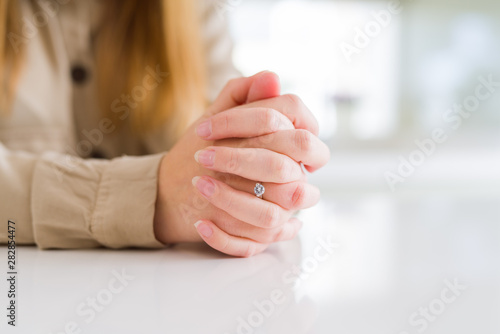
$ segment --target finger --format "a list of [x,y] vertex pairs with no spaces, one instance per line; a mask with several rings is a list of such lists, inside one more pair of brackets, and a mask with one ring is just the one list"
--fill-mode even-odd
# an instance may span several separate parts
[[302,222],[295,218],[291,218],[282,225],[274,228],[262,228],[241,221],[236,219],[223,211],[219,211],[222,213],[216,217],[211,219],[215,225],[230,235],[234,236],[247,238],[260,243],[267,244],[283,241],[292,240],[298,233],[302,226]]
[[237,147],[246,148],[258,147],[286,155],[297,162],[302,162],[310,173],[326,165],[330,159],[330,151],[327,145],[309,131],[300,129],[301,130],[288,130],[271,133],[263,136],[242,140]]
[[248,193],[236,190],[223,183],[208,176],[193,178],[193,184],[204,197],[212,204],[216,207],[226,212],[233,217],[237,219],[252,225],[264,228],[272,228],[280,226],[289,219],[289,213],[279,206],[275,204],[261,199]]
[[208,114],[212,115],[225,110],[247,103],[279,96],[280,92],[279,77],[275,74],[268,71],[263,71],[252,76],[233,79],[228,82],[209,109]]
[[258,243],[252,240],[244,238],[232,236],[217,227],[213,222],[206,220],[200,220],[194,224],[199,234],[206,243],[213,248],[221,252],[232,256],[247,257],[257,254],[265,250],[268,245]]
[[262,197],[266,200],[279,205],[288,210],[298,210],[312,207],[318,203],[320,198],[320,190],[315,186],[305,182],[291,182],[293,183],[282,184],[264,183],[265,193]]
[[248,94],[246,103],[249,103],[261,100],[279,96],[281,91],[280,82],[278,75],[272,72],[265,71],[255,76],[251,86]]
[[298,96],[291,94],[286,94],[284,95],[250,103],[244,106],[240,106],[239,108],[260,107],[268,107],[279,111],[285,115],[294,125],[295,129],[304,129],[308,130],[317,136],[319,133],[319,126],[315,117]]
[[[309,208],[317,204],[320,198],[320,190],[315,186],[303,181],[296,181],[284,184],[261,182],[266,189],[262,199],[276,204],[287,210],[297,210]],[[253,190],[257,182],[231,174],[221,174],[215,174],[215,179],[220,181],[237,190],[246,192],[254,196]]]
[[298,180],[302,177],[303,172],[299,164],[289,157],[269,150],[258,148],[238,148],[210,146],[195,153],[195,160],[203,166],[208,169],[220,172],[235,174],[248,179],[266,182],[284,183],[291,182]]
[[289,119],[279,112],[269,108],[260,107],[256,108],[231,109],[217,114],[202,122],[196,129],[197,135],[206,140],[217,140],[225,138],[246,138],[260,136],[272,133],[281,130],[294,129],[293,125]]

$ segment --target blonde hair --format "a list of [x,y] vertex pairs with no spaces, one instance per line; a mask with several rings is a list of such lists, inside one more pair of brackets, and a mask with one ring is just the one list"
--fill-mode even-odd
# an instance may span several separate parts
[[[142,84],[149,71],[158,69],[167,74],[154,89],[142,91],[147,92],[130,112],[128,121],[133,131],[142,134],[156,129],[168,121],[169,127],[169,137],[178,138],[191,122],[200,115],[205,105],[205,73],[206,69],[200,33],[199,16],[194,0],[160,0],[152,1],[130,0],[103,1],[105,8],[95,43],[97,94],[103,117],[117,120],[117,115],[112,109],[113,102],[124,94],[131,94],[134,88]],[[15,81],[12,81],[19,70],[20,57],[13,57],[13,50],[7,46],[7,38],[0,51],[0,74],[4,78],[0,100],[10,101],[14,92]],[[1,0],[0,11],[2,36],[6,36],[5,31],[19,31],[20,18],[17,12],[17,0]]]

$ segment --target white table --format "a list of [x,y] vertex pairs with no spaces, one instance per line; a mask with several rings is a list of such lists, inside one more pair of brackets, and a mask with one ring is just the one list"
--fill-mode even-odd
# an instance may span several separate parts
[[[146,333],[297,333],[378,334],[427,333],[452,334],[467,333],[500,334],[500,203],[495,193],[461,195],[442,193],[398,194],[354,192],[350,194],[324,194],[322,202],[314,208],[301,213],[305,223],[299,239],[270,247],[265,253],[248,259],[231,258],[220,254],[203,245],[185,245],[163,250],[105,250],[41,251],[29,246],[18,249],[19,271],[18,328],[6,327],[6,317],[2,315],[1,333]],[[329,237],[335,242],[334,248],[317,248]],[[291,281],[297,274],[297,268],[303,271],[296,286]],[[121,282],[114,277],[123,271],[126,277]],[[2,280],[1,291],[5,302],[5,280]],[[446,287],[454,284],[463,285],[453,291]],[[92,309],[92,297],[97,301]]]

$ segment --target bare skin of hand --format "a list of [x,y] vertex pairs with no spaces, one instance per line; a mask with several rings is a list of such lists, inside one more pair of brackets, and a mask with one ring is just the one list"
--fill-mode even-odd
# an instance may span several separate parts
[[[187,130],[185,134],[165,156],[160,165],[155,220],[155,234],[158,240],[166,244],[199,241],[203,240],[213,248],[230,255],[247,257],[263,251],[270,243],[293,239],[303,224],[292,216],[295,211],[312,206],[319,200],[319,190],[306,182],[300,163],[311,172],[323,166],[329,159],[329,150],[317,137],[318,125],[310,112],[297,97],[290,95],[279,96],[279,81],[274,73],[262,72],[252,77],[236,79],[228,83],[217,99],[204,115]],[[263,201],[252,193],[256,182],[262,182],[266,188]]]

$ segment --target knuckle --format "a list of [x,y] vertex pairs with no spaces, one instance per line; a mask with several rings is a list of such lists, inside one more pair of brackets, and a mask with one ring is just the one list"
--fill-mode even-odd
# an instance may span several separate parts
[[261,215],[260,220],[262,224],[265,228],[270,228],[274,227],[278,225],[279,218],[279,214],[278,207],[274,205],[269,205],[262,211]]
[[294,110],[299,114],[306,116],[307,121],[306,121],[308,128],[313,133],[317,135],[319,132],[319,125],[317,120],[310,112],[301,98],[296,95],[292,94],[287,94],[283,96],[285,96],[289,104],[291,105],[290,108]]
[[239,164],[239,155],[236,149],[229,149],[228,154],[227,171],[233,173],[237,172]]
[[291,208],[299,208],[304,204],[305,200],[305,188],[304,184],[300,183],[296,183],[298,184],[293,188],[293,191],[290,198]]
[[253,256],[255,253],[256,248],[254,244],[252,242],[248,242],[248,245],[246,251],[241,255],[246,258]]
[[274,166],[273,170],[274,170],[276,174],[276,178],[279,183],[283,183],[289,180],[292,171],[292,167],[290,163],[284,157],[280,157],[280,158],[274,160]]
[[284,240],[286,229],[284,226],[282,227],[281,227],[276,231],[272,237],[272,242],[278,242]]
[[224,112],[224,113],[219,114],[220,118],[220,122],[219,127],[220,125],[220,130],[225,133],[230,129],[230,118],[228,114]]
[[239,81],[238,78],[235,78],[228,80],[224,88],[224,90],[231,90],[237,86]]
[[311,150],[312,144],[312,135],[309,131],[300,129],[301,130],[296,130],[294,134],[294,141],[295,145],[300,152],[305,153],[309,152]]
[[232,211],[234,207],[235,197],[234,193],[230,192],[229,192],[224,200],[224,204],[227,211]]
[[295,106],[299,106],[303,104],[301,98],[294,94],[285,94],[284,96],[288,101],[290,103]]
[[230,242],[229,237],[226,236],[222,241],[220,246],[216,249],[223,253],[228,254]]
[[276,125],[277,121],[277,117],[276,113],[273,109],[269,108],[264,108],[260,113],[259,122],[261,123],[260,126],[262,128],[271,131],[275,130]]

